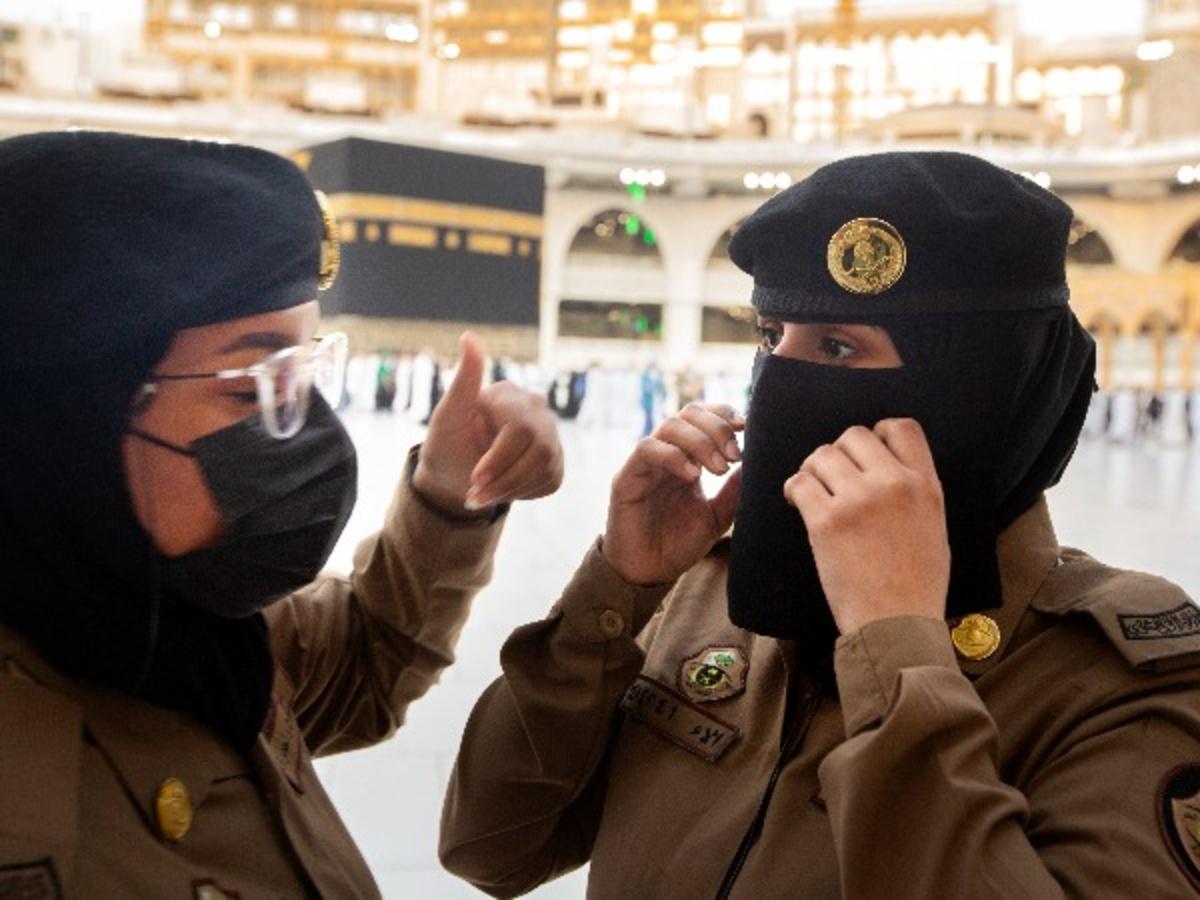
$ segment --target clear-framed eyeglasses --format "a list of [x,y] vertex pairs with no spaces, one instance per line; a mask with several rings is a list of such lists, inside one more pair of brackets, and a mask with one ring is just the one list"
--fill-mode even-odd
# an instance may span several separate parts
[[145,393],[156,393],[158,383],[202,379],[253,379],[265,429],[272,437],[282,440],[294,436],[304,425],[310,404],[312,388],[316,387],[331,406],[336,407],[341,398],[345,381],[348,346],[347,336],[341,332],[334,332],[312,340],[310,344],[284,348],[252,366],[205,373],[161,374],[147,379],[142,386]]

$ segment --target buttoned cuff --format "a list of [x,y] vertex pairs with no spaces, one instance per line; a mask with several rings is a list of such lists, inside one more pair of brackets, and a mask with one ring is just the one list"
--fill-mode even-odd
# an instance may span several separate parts
[[603,643],[627,636],[633,639],[647,623],[674,583],[646,586],[634,585],[624,581],[603,555],[599,538],[590,548],[551,614],[562,615],[564,627],[577,639],[590,643]]
[[[356,571],[361,573],[367,570],[376,551],[376,544],[380,541],[420,572],[438,571],[453,576],[482,566],[490,570],[490,560],[501,535],[506,517],[502,511],[494,518],[459,518],[447,515],[422,498],[412,487],[411,478],[420,450],[420,444],[409,451],[404,471],[390,505],[383,529],[379,534],[362,542],[357,549],[354,562]],[[474,582],[477,576],[468,576],[468,581]]]
[[413,480],[422,445],[418,444],[412,447],[407,454],[402,480],[402,490],[411,496],[413,503],[445,523],[470,526],[489,525],[496,523],[507,513],[510,507],[509,503],[496,504],[487,515],[455,515],[444,511],[428,500],[413,484]]
[[839,638],[836,644],[834,662],[847,739],[885,718],[894,703],[898,690],[900,673],[907,669],[932,666],[959,670],[945,621],[926,617],[904,616],[878,620]]

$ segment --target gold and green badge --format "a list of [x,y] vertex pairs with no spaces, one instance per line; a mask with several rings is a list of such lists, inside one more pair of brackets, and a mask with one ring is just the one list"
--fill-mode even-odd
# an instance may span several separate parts
[[688,698],[697,702],[708,702],[726,699],[744,691],[748,661],[743,650],[733,646],[710,646],[685,659],[681,666],[679,679],[681,688]]

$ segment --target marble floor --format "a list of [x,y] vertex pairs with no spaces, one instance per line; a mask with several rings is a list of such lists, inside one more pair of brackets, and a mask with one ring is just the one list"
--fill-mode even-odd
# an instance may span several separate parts
[[[567,461],[564,485],[554,497],[514,505],[498,552],[493,583],[479,595],[458,647],[458,660],[426,696],[410,709],[407,722],[395,738],[379,747],[318,761],[318,771],[376,875],[385,897],[435,900],[482,895],[441,870],[436,857],[437,830],[442,796],[465,720],[478,694],[499,673],[498,648],[514,626],[542,617],[603,525],[610,479],[636,441],[631,427],[590,427],[567,422],[560,428]],[[1051,492],[1050,501],[1061,543],[1085,549],[1106,563],[1163,574],[1200,598],[1200,448],[1147,443],[1115,446],[1094,441],[1082,443],[1062,483]],[[420,440],[423,428],[402,416],[350,411],[345,419],[361,454],[359,504],[330,566],[347,570],[354,543],[378,527],[408,448]],[[581,870],[529,895],[542,900],[583,897],[586,876]]]

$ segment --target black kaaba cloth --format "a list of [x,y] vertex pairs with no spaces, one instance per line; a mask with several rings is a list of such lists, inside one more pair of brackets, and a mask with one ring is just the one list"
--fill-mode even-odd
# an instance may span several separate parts
[[[305,149],[309,177],[329,196],[345,229],[342,247],[343,270],[336,285],[321,298],[325,313],[367,317],[526,326],[539,322],[541,221],[544,205],[544,169],[540,166],[431,148],[350,138]],[[393,238],[394,229],[428,236],[427,242]],[[479,252],[474,240],[490,241],[491,252]]]

